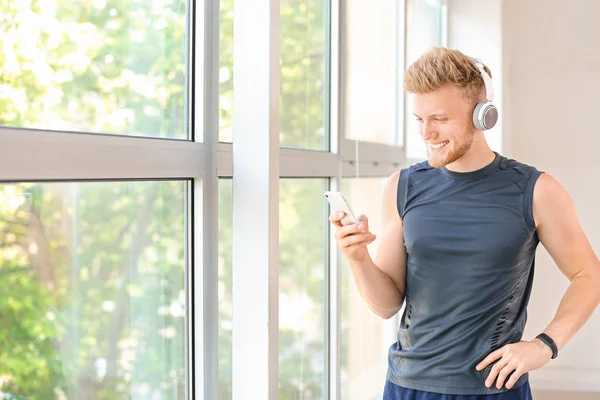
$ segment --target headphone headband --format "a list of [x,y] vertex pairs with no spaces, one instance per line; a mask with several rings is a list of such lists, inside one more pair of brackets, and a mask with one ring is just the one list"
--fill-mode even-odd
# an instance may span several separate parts
[[494,91],[491,77],[488,74],[485,70],[483,64],[480,60],[473,57],[469,57],[478,69],[480,72],[484,82],[486,90],[486,97],[489,102],[493,102],[494,95]]

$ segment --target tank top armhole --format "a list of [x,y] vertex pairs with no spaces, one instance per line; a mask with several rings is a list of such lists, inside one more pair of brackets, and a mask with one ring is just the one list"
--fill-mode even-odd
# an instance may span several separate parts
[[401,219],[403,219],[405,210],[406,199],[406,195],[408,183],[408,179],[409,169],[407,168],[400,171],[400,175],[398,180],[397,195],[397,208]]
[[536,230],[536,226],[534,217],[533,212],[533,194],[536,181],[543,172],[535,169],[531,172],[525,190],[523,198],[524,198],[524,216],[528,227],[533,230]]

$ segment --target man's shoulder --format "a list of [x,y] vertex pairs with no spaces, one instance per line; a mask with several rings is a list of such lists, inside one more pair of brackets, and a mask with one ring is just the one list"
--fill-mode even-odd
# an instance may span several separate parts
[[499,166],[500,169],[508,171],[515,171],[521,174],[528,176],[536,171],[538,171],[536,167],[534,166],[518,160],[506,157],[507,156],[500,155],[501,159]]
[[427,160],[413,164],[408,167],[404,168],[401,172],[401,179],[407,178],[408,176],[413,174],[416,173],[428,171],[432,170],[435,168],[430,165],[428,160]]
[[498,166],[502,173],[498,175],[505,177],[506,180],[519,187],[522,192],[528,195],[532,192],[538,177],[543,173],[534,166],[527,163],[503,156],[502,156],[501,161]]

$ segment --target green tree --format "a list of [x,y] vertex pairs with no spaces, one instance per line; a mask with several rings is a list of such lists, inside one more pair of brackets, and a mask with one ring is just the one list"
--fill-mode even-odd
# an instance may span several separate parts
[[0,43],[4,46],[0,58],[0,124],[19,127],[182,138],[187,136],[186,99],[186,61],[187,47],[186,0],[172,0],[142,2],[131,0],[98,0],[74,4],[69,0],[15,2],[8,0],[0,0],[0,21],[4,21]]
[[[0,199],[2,218],[0,269],[7,295],[0,302],[3,328],[0,332],[0,343],[6,344],[0,354],[0,373],[4,378],[0,390],[33,399],[60,398],[61,393],[72,399],[125,399],[136,393],[161,393],[164,398],[183,398],[185,387],[184,261],[185,223],[183,207],[187,184],[182,182],[124,182],[75,184],[7,184],[1,186]],[[25,193],[30,193],[33,201],[29,209],[15,208]]]
[[[0,354],[1,391],[26,398],[125,399],[140,393],[159,393],[165,398],[183,398],[185,377],[185,325],[181,309],[186,297],[184,291],[186,227],[184,207],[188,184],[181,182],[100,182],[75,184],[29,183],[0,185],[0,274],[5,295],[0,301],[1,324],[0,343],[8,344]],[[187,137],[187,33],[185,1],[95,0],[75,5],[69,0],[19,2],[0,0],[0,20],[2,24],[0,63],[0,124],[8,126],[178,138]],[[326,150],[326,14],[326,2],[301,1],[281,4],[281,114],[281,146]],[[297,297],[305,292],[314,305],[308,320],[322,324],[324,283],[323,191],[325,180],[290,181],[282,184],[281,225],[281,291]],[[281,330],[281,398],[322,398],[323,373],[323,336],[305,337],[301,331]],[[230,311],[231,287],[231,214],[221,213],[222,283],[220,353],[220,394],[230,399],[231,361]],[[230,132],[232,116],[233,38],[233,0],[221,1],[221,94],[220,129],[224,133]],[[232,197],[224,189],[220,209],[226,211]]]
[[[187,182],[98,182],[94,183],[28,183],[0,185],[0,282],[4,295],[0,300],[0,377],[0,393],[19,399],[125,399],[136,397],[184,398],[185,391],[185,267],[186,220],[185,199],[189,190]],[[146,3],[132,0],[98,0],[82,3],[65,0],[19,2],[2,0],[0,6],[2,26],[0,64],[0,124],[8,126],[178,138],[187,137],[187,37],[185,0],[169,0]]]

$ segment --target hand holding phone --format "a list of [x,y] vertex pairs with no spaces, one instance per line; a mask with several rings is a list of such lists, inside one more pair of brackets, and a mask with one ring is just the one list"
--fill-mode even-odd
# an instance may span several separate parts
[[[331,206],[331,213],[329,219],[336,228],[336,232],[335,236],[338,244],[344,255],[350,260],[362,262],[367,257],[368,253],[366,246],[371,243],[376,239],[377,236],[368,231],[368,218],[362,214],[359,220],[356,216],[341,193],[328,191],[324,194]],[[343,216],[338,215],[341,212]]]
[[344,226],[358,223],[358,220],[351,209],[344,197],[340,192],[326,191],[325,196],[329,203],[331,207],[331,213],[340,212],[344,212],[345,216],[341,221],[341,224]]

